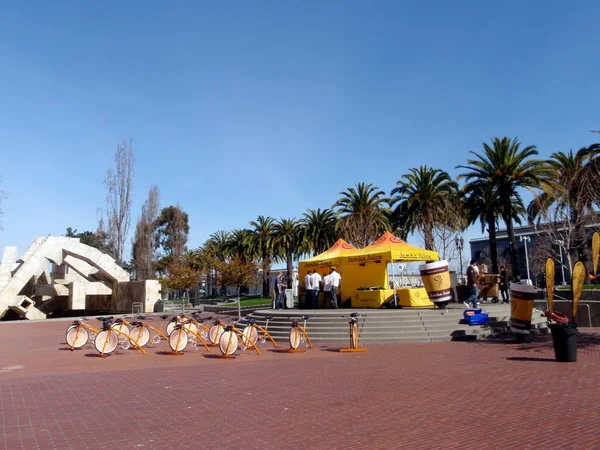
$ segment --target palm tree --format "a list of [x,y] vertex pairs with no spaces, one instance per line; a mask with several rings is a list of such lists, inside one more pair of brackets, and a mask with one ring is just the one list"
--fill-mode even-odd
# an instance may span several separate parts
[[252,243],[253,237],[252,231],[245,229],[236,229],[231,232],[225,246],[225,248],[229,257],[238,257],[243,264],[254,259],[255,255]]
[[228,251],[227,247],[230,235],[230,233],[224,230],[220,230],[210,235],[209,240],[205,244],[205,250],[211,250],[217,258],[221,260],[225,260]]
[[330,209],[321,210],[319,207],[317,210],[309,209],[304,213],[304,217],[299,221],[303,229],[303,240],[306,245],[306,253],[312,252],[315,255],[322,253],[334,244],[338,237],[336,230],[336,220],[335,213]]
[[398,227],[402,230],[404,235],[417,230],[423,234],[426,250],[434,250],[434,241],[433,230],[436,225],[444,222],[447,218],[447,207],[450,201],[457,198],[458,192],[458,184],[452,180],[449,174],[443,170],[431,168],[427,166],[409,169],[409,173],[403,175],[391,192],[391,206],[398,204],[394,210],[393,214]]
[[251,221],[250,224],[253,228],[253,245],[262,262],[263,270],[263,278],[262,282],[263,288],[263,297],[269,295],[269,275],[272,259],[274,253],[273,249],[275,228],[275,219],[259,215],[256,221]]
[[[490,257],[492,264],[492,273],[499,274],[496,232],[498,228],[500,206],[499,197],[491,186],[484,181],[476,180],[465,185],[462,190],[463,200],[467,214],[467,220],[470,226],[479,220],[481,227],[482,233],[487,230],[489,235],[490,251]],[[525,209],[520,198],[515,198],[512,203],[513,207],[513,219],[516,223],[521,224],[521,218],[525,211]]]
[[377,187],[366,183],[357,183],[355,187],[348,188],[346,191],[340,192],[341,198],[333,205],[332,209],[336,209],[337,220],[337,230],[340,236],[353,245],[359,248],[366,247],[390,227],[385,211],[388,201],[384,192]]
[[302,236],[300,224],[295,218],[287,219],[282,218],[274,224],[275,232],[275,248],[277,256],[286,261],[287,273],[287,287],[292,289],[293,265],[293,258],[301,253],[302,240]]
[[598,156],[600,152],[600,145],[596,144],[589,147],[580,148],[575,154],[571,149],[568,153],[559,152],[553,153],[545,163],[548,170],[547,175],[542,179],[541,192],[528,206],[527,210],[529,222],[540,221],[544,216],[548,218],[550,210],[554,209],[558,214],[553,218],[564,216],[574,230],[568,251],[575,250],[577,259],[589,264],[589,255],[586,249],[586,232],[585,227],[586,217],[595,213],[594,206],[597,202],[598,196],[596,189],[598,185]]
[[530,158],[538,154],[536,146],[530,146],[520,149],[520,143],[517,138],[512,139],[506,138],[493,138],[491,146],[483,142],[484,154],[479,154],[473,151],[468,152],[475,157],[467,160],[467,165],[460,165],[456,167],[468,170],[461,176],[469,182],[478,180],[487,181],[499,199],[499,213],[506,224],[510,248],[512,272],[512,278],[516,281],[520,280],[520,270],[513,224],[513,201],[520,198],[519,189],[524,188],[534,188],[540,186],[542,177],[547,173],[542,161]]

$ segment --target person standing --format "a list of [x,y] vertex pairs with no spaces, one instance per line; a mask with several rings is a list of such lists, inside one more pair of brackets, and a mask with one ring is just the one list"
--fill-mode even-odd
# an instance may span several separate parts
[[282,272],[278,272],[277,277],[275,281],[275,309],[283,309],[283,305],[282,303],[284,291],[283,280]]
[[471,303],[473,303],[473,308],[478,308],[478,290],[477,281],[479,272],[476,260],[471,260],[470,264],[466,271],[467,281],[467,285],[470,290],[470,297],[462,303],[469,309]]
[[503,264],[500,268],[499,281],[499,285],[502,298],[502,303],[504,304],[509,303],[508,296],[508,273],[504,265]]
[[331,298],[330,296],[332,307],[336,309],[338,308],[337,299],[337,293],[338,293],[341,281],[341,275],[336,272],[336,267],[332,265],[331,270],[329,277],[330,277],[330,292]]
[[326,303],[329,298],[330,300],[331,283],[329,274],[325,274],[323,278],[323,283],[324,299],[323,308],[326,308]]
[[312,276],[313,270],[309,269],[306,276],[305,277],[304,281],[305,287],[305,307],[308,308],[313,302],[313,295]]
[[317,309],[318,305],[318,298],[320,290],[320,287],[322,279],[321,275],[315,270],[314,270],[311,276],[311,282],[313,291],[312,306],[313,309]]

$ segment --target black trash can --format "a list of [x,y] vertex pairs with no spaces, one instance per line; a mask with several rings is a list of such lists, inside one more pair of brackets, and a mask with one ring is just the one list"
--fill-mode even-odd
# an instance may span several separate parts
[[154,312],[164,312],[164,302],[161,300],[159,300],[155,303],[154,308]]
[[577,359],[577,342],[576,338],[577,328],[575,323],[554,323],[549,325],[552,335],[552,339],[555,353],[555,357],[558,362],[575,362]]

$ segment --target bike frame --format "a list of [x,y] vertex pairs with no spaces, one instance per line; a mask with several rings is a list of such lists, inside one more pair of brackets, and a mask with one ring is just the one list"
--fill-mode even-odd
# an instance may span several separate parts
[[350,344],[350,348],[342,348],[338,350],[343,353],[352,352],[365,352],[369,350],[365,347],[359,347],[359,341],[358,320],[361,316],[360,315],[356,316],[351,316],[349,322],[349,330]]

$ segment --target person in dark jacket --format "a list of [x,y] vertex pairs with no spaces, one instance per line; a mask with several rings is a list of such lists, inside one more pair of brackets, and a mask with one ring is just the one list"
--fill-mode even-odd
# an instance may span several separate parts
[[502,297],[502,303],[507,304],[505,303],[509,303],[508,286],[508,273],[504,265],[503,264],[500,268],[500,272],[499,277],[500,278],[499,283],[500,292]]

